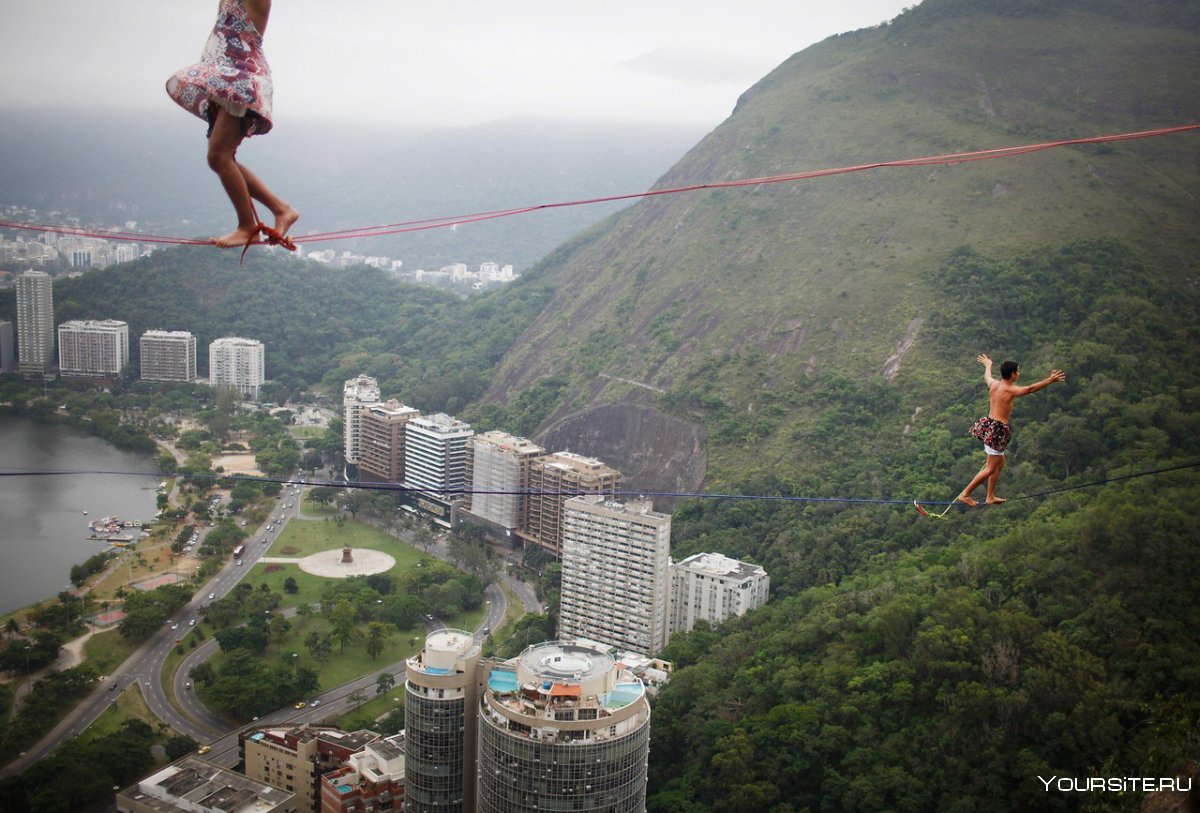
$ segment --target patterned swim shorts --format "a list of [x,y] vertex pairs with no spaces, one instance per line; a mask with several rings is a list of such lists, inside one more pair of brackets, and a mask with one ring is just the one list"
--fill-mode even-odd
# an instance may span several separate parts
[[989,416],[983,416],[974,423],[969,431],[970,434],[983,442],[989,453],[1003,454],[1005,449],[1012,437],[1012,429],[1010,425]]

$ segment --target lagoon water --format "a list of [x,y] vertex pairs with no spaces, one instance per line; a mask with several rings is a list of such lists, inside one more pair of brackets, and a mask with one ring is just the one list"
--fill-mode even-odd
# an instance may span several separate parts
[[[155,487],[161,478],[153,474],[157,467],[149,455],[121,451],[104,441],[68,427],[0,414],[0,507],[0,614],[54,596],[68,587],[70,566],[81,563],[105,547],[105,543],[89,539],[88,521],[109,515],[129,520],[149,520],[156,512]],[[149,474],[76,474],[57,476],[7,476],[13,473],[41,470],[145,472]]]

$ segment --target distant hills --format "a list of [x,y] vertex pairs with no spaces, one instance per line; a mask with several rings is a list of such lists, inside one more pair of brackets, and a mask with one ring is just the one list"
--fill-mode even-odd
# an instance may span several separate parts
[[[625,402],[664,405],[649,386],[677,397],[701,389],[733,411],[754,412],[764,398],[822,375],[884,378],[907,390],[945,361],[931,356],[929,323],[948,302],[946,291],[931,285],[929,273],[963,245],[997,259],[1081,239],[1119,239],[1143,256],[1163,283],[1192,287],[1199,248],[1197,134],[1100,147],[1063,149],[1015,159],[924,169],[891,169],[782,185],[671,196],[644,201],[558,250],[538,271],[559,293],[505,357],[487,397],[502,403],[547,378],[568,379],[550,421],[596,405]],[[658,182],[670,187],[1200,121],[1200,53],[1195,2],[1112,3],[1079,1],[995,3],[931,0],[878,27],[834,37],[798,53],[745,93],[732,116],[698,144]],[[806,467],[787,443],[768,440],[771,455],[709,454],[709,465],[725,483],[751,468]],[[952,370],[971,377],[974,354],[1012,350],[990,342],[963,345]],[[971,296],[1001,298],[1014,294],[982,280]],[[797,415],[790,412],[775,421],[785,436]],[[1030,279],[1026,285],[1053,287],[1053,279]]]
[[[322,122],[288,121],[267,137],[248,140],[238,155],[303,212],[297,233],[325,231],[644,190],[702,134],[694,127],[585,124],[515,119],[475,127],[435,131],[332,126]],[[57,211],[98,224],[119,226],[132,219],[147,233],[208,236],[229,228],[230,206],[204,161],[204,125],[170,107],[164,95],[164,113],[149,116],[122,113],[15,111],[0,122],[0,202]],[[318,246],[402,259],[406,268],[434,269],[452,262],[478,263],[491,260],[525,269],[571,235],[618,209],[620,205],[601,205],[548,212],[532,218]]]

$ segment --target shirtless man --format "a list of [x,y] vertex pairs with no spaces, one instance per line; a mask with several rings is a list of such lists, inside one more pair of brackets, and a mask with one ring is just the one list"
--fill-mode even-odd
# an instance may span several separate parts
[[1006,501],[995,495],[995,487],[1005,463],[1004,451],[1012,436],[1010,421],[1015,399],[1043,389],[1053,383],[1065,380],[1065,374],[1060,370],[1053,370],[1047,378],[1028,386],[1017,386],[1020,370],[1017,361],[1005,360],[1001,366],[1001,380],[996,380],[992,374],[992,361],[986,354],[981,354],[976,358],[985,368],[984,378],[989,390],[990,407],[988,416],[981,418],[972,426],[970,433],[983,442],[987,461],[984,466],[961,493],[956,497],[957,501],[973,507],[978,504],[970,495],[983,481],[987,481],[986,504],[998,504]]

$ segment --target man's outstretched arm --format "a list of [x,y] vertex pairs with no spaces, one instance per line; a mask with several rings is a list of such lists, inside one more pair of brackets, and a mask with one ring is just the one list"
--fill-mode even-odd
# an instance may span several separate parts
[[1028,386],[1014,388],[1014,396],[1024,396],[1043,389],[1053,383],[1065,380],[1066,377],[1064,372],[1060,370],[1053,370],[1047,378]]
[[984,376],[985,382],[989,388],[998,383],[994,378],[992,372],[993,363],[989,356],[981,353],[977,357],[977,361],[984,365]]

